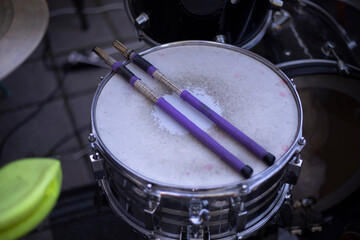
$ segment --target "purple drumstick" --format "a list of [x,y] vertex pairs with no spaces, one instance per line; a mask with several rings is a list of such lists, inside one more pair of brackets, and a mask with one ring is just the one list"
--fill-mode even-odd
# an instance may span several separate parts
[[206,133],[176,109],[170,104],[162,97],[157,100],[156,105],[158,106],[175,120],[186,129],[206,146],[220,157],[224,161],[228,164],[235,170],[243,174],[246,178],[250,177],[253,171],[249,166],[243,163]]
[[125,55],[125,57],[132,61],[151,76],[158,80],[167,86],[175,92],[184,100],[201,112],[221,128],[230,135],[243,145],[250,151],[269,165],[272,165],[275,161],[275,156],[268,152],[258,144],[241,131],[234,126],[229,122],[207,106],[189,92],[181,89],[171,82],[154,66],[142,57],[134,52],[134,51],[126,47],[118,41],[116,41],[112,44]]
[[242,174],[247,178],[249,178],[253,172],[252,168],[242,162],[217,142],[210,136],[191,121],[169,103],[162,97],[159,97],[155,94],[134,74],[128,69],[125,66],[114,63],[113,65],[113,69],[115,68],[116,72],[128,80],[130,84],[138,89],[142,93],[146,96],[153,100],[157,106],[158,106],[187,130],[195,137],[212,151],[216,154],[225,162],[230,165],[233,169]]
[[242,144],[259,158],[264,159],[268,164],[272,164],[273,162],[269,161],[271,156],[267,156],[268,152],[251,139],[246,135],[214,111],[195,97],[189,92],[187,90],[183,90],[180,95],[181,98],[190,104],[195,108],[201,112],[215,123],[230,135]]
[[218,143],[210,136],[187,118],[164,99],[165,98],[160,97],[155,93],[144,83],[141,80],[122,64],[117,62],[107,54],[96,46],[93,50],[98,56],[105,60],[106,63],[112,67],[113,71],[121,75],[125,79],[133,86],[145,96],[147,97],[181,125],[186,129],[201,142],[221,158],[225,162],[230,165],[233,169],[240,173],[247,178],[251,176],[253,171],[251,167],[243,163]]

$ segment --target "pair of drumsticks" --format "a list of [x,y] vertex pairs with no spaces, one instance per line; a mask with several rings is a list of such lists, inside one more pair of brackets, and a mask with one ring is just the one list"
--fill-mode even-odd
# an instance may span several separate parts
[[[132,72],[121,63],[117,61],[99,48],[97,46],[92,50],[109,65],[113,71],[119,74],[140,92],[163,110],[187,130],[202,143],[215,153],[225,162],[231,166],[236,171],[242,174],[244,177],[249,178],[252,174],[253,170],[250,166],[246,165],[195,124],[175,108],[162,97],[158,95],[154,92]],[[182,89],[172,82],[158,69],[133,50],[125,46],[117,40],[113,42],[114,47],[120,51],[128,60],[130,60],[151,76],[165,85],[177,94],[184,100],[202,113],[243,145],[250,151],[269,165],[273,164],[275,160],[275,156],[268,152],[258,144],[218,114],[203,103],[189,92]]]

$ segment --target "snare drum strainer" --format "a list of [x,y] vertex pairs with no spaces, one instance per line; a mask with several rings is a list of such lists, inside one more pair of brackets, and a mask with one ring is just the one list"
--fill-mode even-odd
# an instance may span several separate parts
[[220,159],[124,81],[120,76],[111,73],[102,81],[94,97],[91,116],[92,124],[91,142],[94,153],[90,157],[95,176],[114,211],[136,230],[149,238],[162,239],[240,239],[251,235],[267,222],[290,196],[292,185],[296,183],[300,170],[302,161],[299,157],[305,141],[302,137],[302,112],[300,100],[293,84],[277,67],[255,54],[230,45],[201,41],[189,41],[168,44],[150,49],[141,55],[156,66],[176,84],[186,89],[278,158],[273,166],[269,167],[176,95],[131,63],[126,66],[152,88],[163,95],[175,107],[246,164],[250,165],[254,170],[253,177],[245,179],[225,164]]

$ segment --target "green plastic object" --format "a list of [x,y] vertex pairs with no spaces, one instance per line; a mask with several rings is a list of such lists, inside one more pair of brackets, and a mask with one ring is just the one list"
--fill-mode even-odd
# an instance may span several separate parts
[[61,188],[62,176],[61,165],[59,160],[48,158],[32,158],[28,159],[22,159],[9,163],[0,169],[0,240],[9,240],[16,239],[26,234],[35,228],[38,224],[42,222],[50,212],[54,206],[59,196]]

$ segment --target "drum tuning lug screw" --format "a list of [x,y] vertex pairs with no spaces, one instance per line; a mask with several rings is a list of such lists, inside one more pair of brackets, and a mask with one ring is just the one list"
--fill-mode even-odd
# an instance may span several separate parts
[[303,146],[306,144],[306,141],[304,137],[302,137],[300,138],[298,143]]
[[96,151],[94,154],[94,158],[95,160],[99,160],[100,159],[100,155],[99,152]]
[[143,29],[148,26],[150,18],[149,18],[148,14],[144,13],[141,13],[135,20],[135,21],[137,25],[140,29]]
[[104,78],[103,76],[100,76],[100,77],[101,82]]
[[238,234],[237,239],[238,240],[243,240],[244,238],[242,235]]
[[224,35],[220,34],[216,36],[215,35],[214,41],[221,43],[226,43],[226,37]]
[[152,189],[152,184],[147,184],[147,189],[150,190]]
[[244,194],[247,193],[248,193],[248,186],[244,184],[242,186],[241,184],[240,191],[240,192]]
[[88,139],[90,143],[91,143],[95,142],[96,138],[94,134],[92,133],[90,133]]
[[283,3],[284,4],[282,0],[269,0],[270,3],[272,7],[275,11],[279,10],[283,7]]

